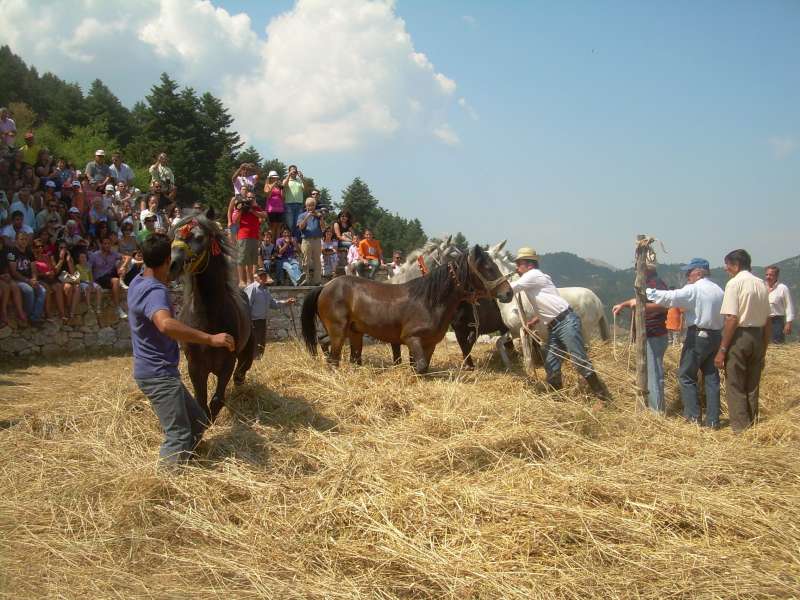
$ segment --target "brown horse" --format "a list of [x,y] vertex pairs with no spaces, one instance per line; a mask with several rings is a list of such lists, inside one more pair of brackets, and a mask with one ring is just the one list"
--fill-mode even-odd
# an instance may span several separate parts
[[474,302],[481,297],[492,297],[507,303],[514,297],[510,285],[494,263],[477,244],[470,252],[433,270],[426,276],[396,286],[356,277],[339,277],[307,296],[303,304],[301,318],[303,335],[309,351],[315,355],[317,344],[316,316],[320,318],[330,338],[329,362],[338,367],[345,338],[349,339],[351,361],[361,365],[361,354],[364,334],[391,344],[395,363],[399,363],[401,343],[408,346],[413,366],[419,374],[427,371],[436,344],[442,340],[459,304],[466,300]]

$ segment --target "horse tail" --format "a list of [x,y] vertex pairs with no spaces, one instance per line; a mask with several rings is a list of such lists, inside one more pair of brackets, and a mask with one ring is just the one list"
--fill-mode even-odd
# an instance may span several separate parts
[[316,320],[319,297],[324,287],[318,287],[305,297],[301,311],[301,324],[302,334],[308,350],[312,355],[316,355],[318,342],[317,335]]
[[610,338],[608,323],[604,313],[600,318],[598,323],[600,336],[603,341],[608,341]]

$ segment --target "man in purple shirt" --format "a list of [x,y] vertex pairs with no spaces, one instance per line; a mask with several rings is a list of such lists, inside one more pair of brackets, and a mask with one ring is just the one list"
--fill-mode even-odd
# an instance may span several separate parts
[[104,289],[111,290],[113,302],[121,319],[126,319],[127,315],[123,310],[120,304],[120,280],[118,276],[118,270],[122,260],[122,256],[118,253],[112,250],[111,240],[109,236],[100,240],[100,250],[91,253],[89,257],[89,264],[92,269],[92,274],[95,282]]
[[138,386],[149,400],[158,418],[165,437],[160,449],[160,459],[165,464],[180,464],[188,461],[201,438],[208,422],[206,413],[182,383],[178,369],[179,355],[178,341],[227,348],[230,352],[236,348],[231,334],[221,333],[212,335],[190,327],[175,319],[168,289],[171,246],[169,238],[165,234],[154,233],[142,242],[141,248],[145,267],[143,272],[135,277],[129,287],[128,295],[129,319],[134,360],[133,376]]

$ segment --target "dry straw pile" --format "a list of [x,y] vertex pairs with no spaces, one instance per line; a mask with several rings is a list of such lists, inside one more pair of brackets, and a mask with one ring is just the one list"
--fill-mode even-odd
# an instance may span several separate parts
[[[0,593],[9,598],[391,598],[800,597],[800,452],[798,346],[770,350],[762,397],[763,423],[741,436],[698,429],[675,417],[660,419],[636,409],[624,362],[614,362],[609,346],[593,346],[592,354],[617,398],[615,406],[597,413],[572,376],[565,395],[540,395],[519,372],[504,373],[484,347],[477,373],[460,373],[457,348],[440,346],[433,360],[440,373],[418,379],[407,366],[390,368],[388,347],[367,348],[368,366],[331,372],[293,343],[270,345],[267,358],[257,364],[201,447],[202,459],[175,477],[159,474],[154,467],[160,438],[156,418],[130,378],[130,358],[112,358],[5,370],[0,376],[0,456]],[[677,397],[673,375],[669,375],[669,394]],[[667,361],[674,367],[678,351],[670,349]]]

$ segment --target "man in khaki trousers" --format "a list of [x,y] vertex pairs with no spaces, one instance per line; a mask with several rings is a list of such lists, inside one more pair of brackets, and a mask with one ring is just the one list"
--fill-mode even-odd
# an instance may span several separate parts
[[302,237],[301,249],[303,257],[304,284],[309,285],[320,285],[322,276],[321,259],[321,241],[322,237],[321,222],[321,213],[316,210],[316,200],[310,197],[305,200],[305,211],[298,216],[297,226],[301,233]]
[[726,285],[720,312],[725,318],[720,347],[715,359],[716,367],[725,369],[726,380],[725,385],[730,423],[734,433],[740,433],[754,424],[758,418],[759,385],[770,334],[768,324],[770,313],[769,292],[765,283],[750,272],[751,258],[747,251],[739,249],[728,253],[724,259],[726,270],[732,277]]

